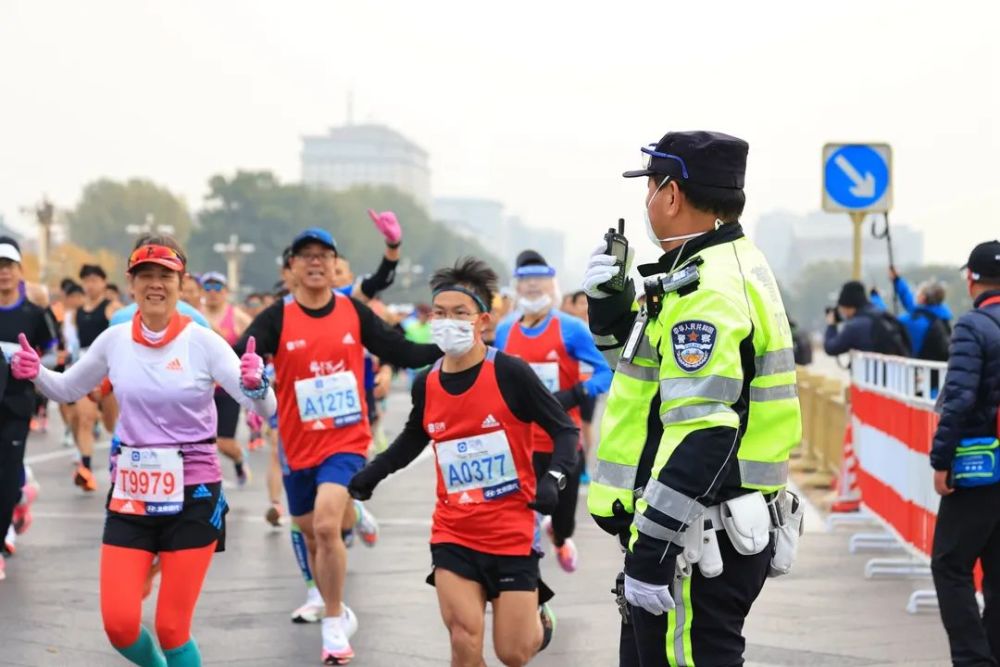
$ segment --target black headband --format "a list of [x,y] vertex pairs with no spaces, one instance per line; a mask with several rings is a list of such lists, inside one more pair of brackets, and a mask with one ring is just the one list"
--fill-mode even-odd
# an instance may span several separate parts
[[481,297],[474,292],[460,285],[445,285],[434,291],[432,295],[432,298],[443,292],[452,291],[462,293],[473,299],[482,312],[486,313],[491,311],[490,310],[483,301]]

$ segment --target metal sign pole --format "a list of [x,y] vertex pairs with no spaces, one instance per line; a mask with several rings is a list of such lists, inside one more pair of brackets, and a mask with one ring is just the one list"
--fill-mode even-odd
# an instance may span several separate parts
[[862,280],[862,226],[867,213],[863,211],[851,212],[850,216],[853,223],[853,252],[852,279],[858,281]]

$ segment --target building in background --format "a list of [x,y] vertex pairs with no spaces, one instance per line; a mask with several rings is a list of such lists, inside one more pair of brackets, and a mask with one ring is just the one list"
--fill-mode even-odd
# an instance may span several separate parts
[[331,128],[327,135],[303,137],[301,157],[302,179],[303,184],[341,191],[357,186],[390,186],[410,195],[428,212],[431,204],[430,171],[427,152],[398,132],[384,125],[373,124],[349,125]]
[[432,218],[447,225],[465,237],[476,240],[507,264],[508,268],[512,267],[518,253],[529,248],[540,252],[551,265],[561,269],[565,264],[565,236],[561,231],[528,226],[517,216],[507,215],[501,202],[483,198],[459,197],[438,197],[433,199]]
[[[818,262],[839,260],[850,262],[853,250],[853,228],[848,216],[817,212],[801,215],[783,211],[774,211],[761,216],[756,225],[753,236],[756,243],[767,257],[779,281],[786,284],[796,280],[801,270]],[[895,263],[898,268],[923,265],[923,232],[904,225],[893,224],[891,228]],[[888,265],[886,240],[875,239],[870,233],[870,221],[863,227],[862,264],[866,270],[877,269],[880,276]],[[883,224],[879,218],[877,227],[882,230]]]

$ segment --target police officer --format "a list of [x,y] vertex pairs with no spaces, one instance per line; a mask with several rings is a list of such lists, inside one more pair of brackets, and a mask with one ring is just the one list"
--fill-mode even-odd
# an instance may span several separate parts
[[[997,581],[1000,564],[1000,466],[997,462],[1000,394],[1000,241],[993,240],[976,245],[965,268],[968,287],[974,308],[957,320],[951,342],[948,368],[940,402],[940,419],[930,454],[935,489],[941,496],[934,536],[931,567],[943,622],[948,635],[953,664],[963,666],[994,666],[1000,663],[1000,590]],[[975,596],[973,570],[977,561],[982,562],[985,609],[981,615]]]
[[620,665],[742,665],[743,623],[767,576],[789,571],[801,524],[801,505],[785,490],[789,453],[800,441],[801,427],[791,332],[775,279],[762,253],[746,238],[738,220],[745,204],[743,189],[748,143],[718,132],[669,132],[654,146],[643,147],[644,169],[624,173],[625,178],[647,177],[646,230],[653,244],[666,253],[655,263],[638,267],[645,280],[645,304],[639,309],[631,280],[620,293],[608,282],[620,268],[603,243],[592,255],[583,285],[588,297],[591,331],[605,353],[620,351],[601,430],[601,437],[588,498],[589,510],[601,527],[619,537],[627,553],[619,590],[623,619]]

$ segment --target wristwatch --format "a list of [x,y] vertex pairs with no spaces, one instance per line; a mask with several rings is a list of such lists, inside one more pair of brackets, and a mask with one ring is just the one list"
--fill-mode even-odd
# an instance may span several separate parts
[[549,470],[548,474],[555,478],[558,490],[563,491],[567,484],[567,478],[565,474],[554,470]]

